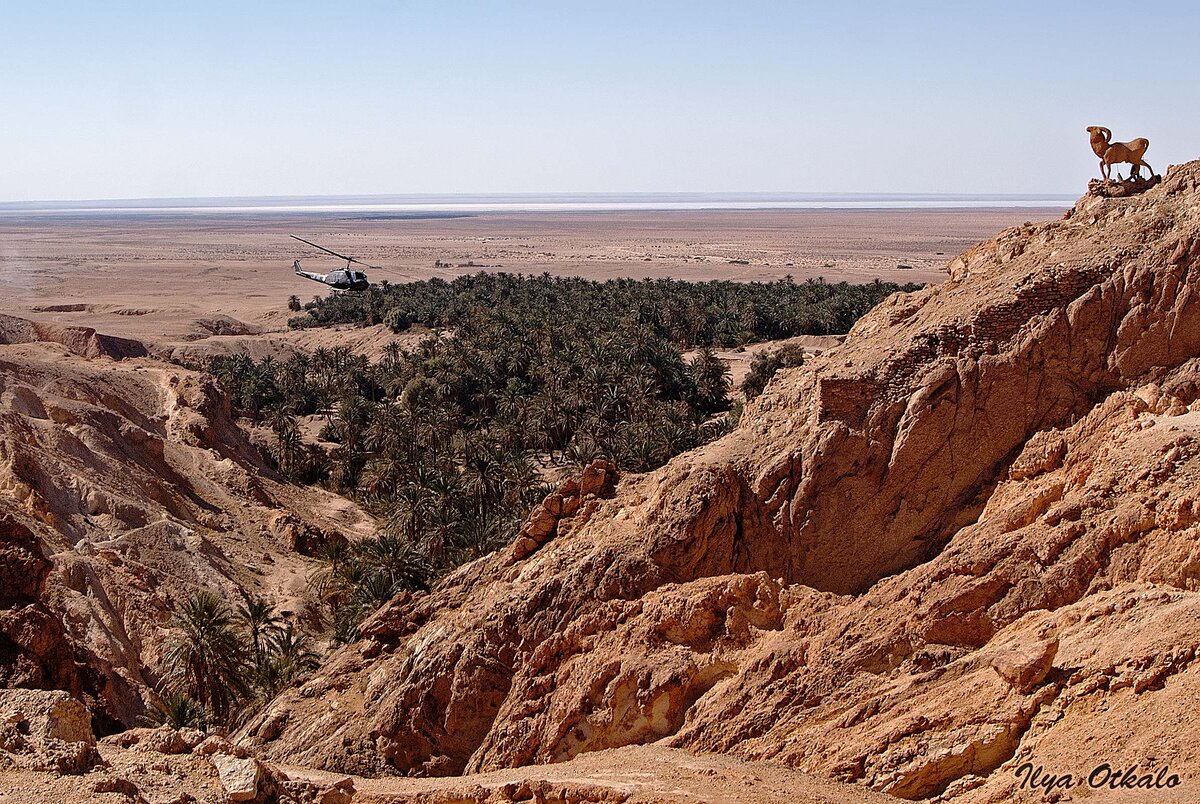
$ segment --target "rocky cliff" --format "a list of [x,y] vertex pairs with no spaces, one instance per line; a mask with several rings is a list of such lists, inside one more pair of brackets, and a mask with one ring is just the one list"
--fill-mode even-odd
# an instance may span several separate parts
[[279,608],[297,612],[312,562],[292,550],[297,530],[370,531],[368,519],[350,503],[329,493],[293,487],[277,478],[231,418],[227,399],[207,376],[137,356],[145,350],[92,332],[67,331],[4,317],[0,325],[0,409],[0,686],[66,690],[88,704],[102,733],[132,725],[143,712],[149,691],[156,687],[166,622],[180,601],[202,588],[217,591],[235,603],[248,591],[265,597]]
[[98,357],[102,355],[118,359],[147,356],[149,352],[140,341],[102,334],[89,327],[76,327],[36,322],[0,313],[0,345],[20,344],[41,342],[61,344],[74,354],[86,357]]
[[952,260],[945,284],[888,300],[859,322],[843,346],[775,378],[732,434],[645,476],[624,477],[612,498],[588,501],[543,544],[507,550],[460,569],[430,594],[395,599],[313,678],[275,701],[242,735],[272,758],[355,773],[445,775],[568,760],[587,751],[658,741],[688,749],[766,759],[906,797],[1005,801],[1021,795],[1011,771],[1024,760],[1083,774],[1102,761],[1200,774],[1184,723],[1200,680],[1200,545],[1200,162],[1175,168],[1146,194],[1124,197],[1085,196],[1063,220],[1014,228]]

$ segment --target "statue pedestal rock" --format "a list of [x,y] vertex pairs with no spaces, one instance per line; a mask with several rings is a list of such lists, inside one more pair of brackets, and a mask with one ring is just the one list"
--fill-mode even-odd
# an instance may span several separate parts
[[1131,178],[1123,180],[1107,179],[1093,179],[1089,181],[1087,195],[1092,196],[1114,198],[1126,197],[1143,193],[1161,183],[1161,176],[1155,175],[1148,178]]

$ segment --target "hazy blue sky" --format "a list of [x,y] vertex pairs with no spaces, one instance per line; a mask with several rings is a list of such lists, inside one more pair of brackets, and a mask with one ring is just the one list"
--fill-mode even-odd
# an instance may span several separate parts
[[1147,158],[1156,169],[1200,156],[1200,6],[1191,2],[753,2],[673,2],[602,0],[591,2],[73,2],[0,0],[0,200],[24,200],[219,195],[443,192],[667,191],[1078,192],[1097,168],[1083,128],[1107,124],[1119,139],[1150,137]]

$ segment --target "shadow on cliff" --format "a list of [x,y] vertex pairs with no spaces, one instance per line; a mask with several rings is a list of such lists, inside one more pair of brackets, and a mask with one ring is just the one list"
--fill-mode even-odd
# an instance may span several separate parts
[[[442,775],[558,760],[606,747],[665,739],[681,746],[767,758],[911,797],[934,795],[967,778],[981,780],[1011,757],[1043,709],[1064,691],[1046,635],[1069,626],[1035,624],[1037,612],[1062,610],[1128,583],[1152,582],[1183,590],[1195,581],[1193,570],[1152,571],[1150,558],[1121,549],[1145,539],[1179,540],[1187,517],[1157,526],[1149,500],[1133,497],[1118,518],[1100,484],[1105,456],[1127,444],[1133,457],[1140,419],[1190,410],[1200,336],[1200,162],[1175,168],[1148,193],[1126,197],[1084,196],[1062,220],[1015,227],[953,259],[944,284],[889,298],[860,321],[842,346],[797,369],[779,372],[729,437],[678,457],[654,474],[623,478],[612,499],[593,499],[543,543],[489,556],[452,574],[431,594],[396,598],[318,673],[274,702],[240,735],[274,758],[345,771]],[[1128,646],[1150,637],[1113,612],[1113,632],[1130,628]],[[1138,402],[1148,384],[1172,390]]]

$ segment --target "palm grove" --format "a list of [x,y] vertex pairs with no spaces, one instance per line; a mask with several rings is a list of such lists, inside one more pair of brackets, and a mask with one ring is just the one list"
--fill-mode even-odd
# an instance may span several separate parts
[[[712,350],[806,334],[844,333],[864,313],[892,292],[917,286],[780,281],[764,283],[609,280],[483,274],[372,287],[366,292],[291,302],[293,328],[346,324],[385,324],[397,333],[419,325],[430,332],[411,353],[393,344],[376,363],[343,348],[321,349],[281,361],[233,356],[212,359],[206,366],[228,391],[239,414],[270,425],[278,470],[296,482],[320,483],[354,498],[382,522],[376,537],[351,544],[332,542],[313,585],[336,642],[352,639],[361,620],[401,591],[427,588],[437,576],[511,541],[525,515],[548,491],[559,470],[608,456],[624,471],[646,471],[724,432],[733,423],[728,369]],[[177,706],[199,701],[216,720],[228,722],[238,702],[273,692],[282,676],[270,664],[282,661],[287,678],[312,661],[306,646],[297,652],[290,633],[280,649],[254,641],[256,661],[213,682],[224,692],[199,687],[199,679],[171,667],[166,677]],[[758,358],[744,387],[749,398],[759,392],[778,367],[800,362],[795,349]],[[210,639],[225,639],[248,620],[210,600],[195,614],[222,623]],[[305,441],[297,417],[324,414],[322,439],[330,448]],[[203,631],[196,623],[179,622],[178,634]]]

